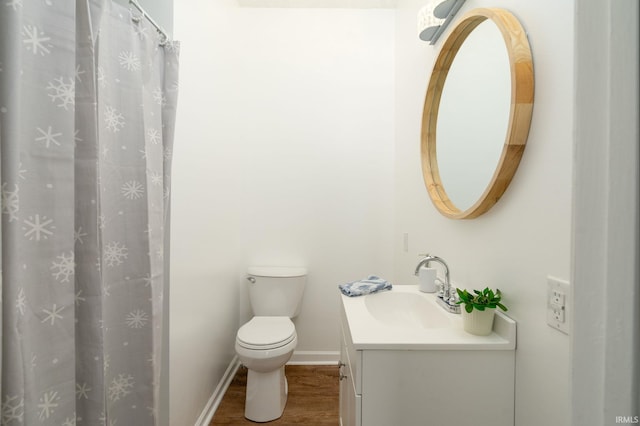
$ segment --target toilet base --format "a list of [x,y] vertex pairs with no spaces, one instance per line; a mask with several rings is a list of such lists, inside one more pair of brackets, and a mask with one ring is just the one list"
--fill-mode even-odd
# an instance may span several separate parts
[[257,422],[266,422],[274,420],[282,416],[286,403],[288,392],[288,386],[285,374],[285,367],[283,366],[273,371],[262,373],[249,369],[247,377],[247,382],[245,406],[245,417],[250,420]]

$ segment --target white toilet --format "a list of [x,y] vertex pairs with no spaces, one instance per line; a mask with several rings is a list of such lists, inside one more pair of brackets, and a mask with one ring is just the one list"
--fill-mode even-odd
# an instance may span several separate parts
[[307,272],[305,268],[265,267],[249,267],[247,276],[250,302],[254,317],[240,328],[237,333],[235,348],[241,362],[248,370],[245,409],[245,418],[257,422],[267,422],[279,418],[283,413],[287,398],[288,391],[284,365],[290,359],[297,344],[296,328],[291,320],[299,314]]

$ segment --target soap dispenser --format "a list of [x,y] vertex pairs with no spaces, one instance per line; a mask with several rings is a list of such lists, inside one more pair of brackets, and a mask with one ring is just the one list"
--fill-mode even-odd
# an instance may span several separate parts
[[432,268],[424,266],[421,266],[419,270],[418,278],[419,282],[419,291],[427,293],[432,293],[436,292],[436,280],[437,272],[436,268]]

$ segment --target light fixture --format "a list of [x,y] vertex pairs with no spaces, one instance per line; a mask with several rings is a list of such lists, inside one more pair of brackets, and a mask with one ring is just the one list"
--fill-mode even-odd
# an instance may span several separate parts
[[421,40],[426,41],[433,45],[444,31],[463,4],[466,0],[431,0],[428,4],[421,8],[418,14],[418,33]]

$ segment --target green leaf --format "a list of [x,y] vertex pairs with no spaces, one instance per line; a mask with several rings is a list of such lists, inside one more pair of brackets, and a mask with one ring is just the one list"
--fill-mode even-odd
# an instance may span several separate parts
[[495,292],[487,286],[482,290],[474,289],[472,294],[466,289],[462,290],[458,287],[456,290],[460,299],[457,303],[458,305],[463,304],[465,305],[465,310],[470,313],[472,312],[474,308],[480,311],[484,311],[485,308],[494,309],[499,308],[507,312],[507,307],[500,303],[502,294],[500,290],[496,288]]

